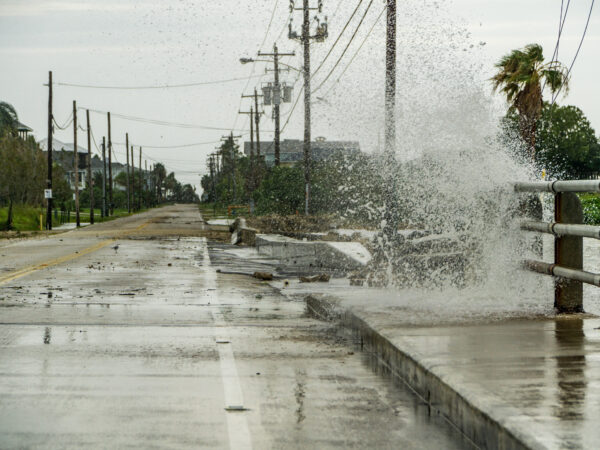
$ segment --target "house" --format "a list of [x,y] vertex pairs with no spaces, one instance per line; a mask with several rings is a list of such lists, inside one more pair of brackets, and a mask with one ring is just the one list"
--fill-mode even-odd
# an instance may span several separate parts
[[17,128],[18,136],[23,139],[27,139],[29,132],[30,134],[33,130],[29,127],[17,121]]
[[[65,143],[53,138],[52,143],[52,156],[53,162],[64,168],[71,189],[75,189],[75,173],[73,169],[74,161],[73,143]],[[78,145],[77,147],[79,159],[78,164],[79,189],[85,189],[88,183],[87,174],[87,164],[88,150]],[[114,181],[118,175],[126,170],[126,165],[112,161],[113,189],[120,190],[125,190],[125,187],[118,185]],[[97,173],[102,174],[104,166],[102,159],[98,155],[94,155],[91,160],[92,177]],[[47,153],[47,138],[37,142],[42,150]],[[107,159],[107,178],[108,176],[108,161]]]
[[[355,153],[360,152],[360,144],[356,141],[328,141],[324,138],[319,138],[311,142],[311,158],[315,161],[325,160],[338,153]],[[303,160],[303,141],[295,139],[285,139],[280,142],[280,164],[289,166]],[[261,154],[264,158],[267,166],[273,166],[275,161],[274,146],[274,141],[261,141],[260,146]],[[251,142],[244,142],[244,146],[243,151],[245,155],[250,156]],[[256,142],[255,144],[255,153],[256,151]]]

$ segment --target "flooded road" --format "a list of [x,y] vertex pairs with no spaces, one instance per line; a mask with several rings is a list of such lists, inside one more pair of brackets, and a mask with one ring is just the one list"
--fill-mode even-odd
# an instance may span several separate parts
[[218,273],[211,263],[211,245],[196,207],[178,205],[44,239],[0,245],[0,447],[4,448],[29,447],[310,448],[469,448],[470,444],[402,386],[398,386],[369,365],[370,356],[336,333],[332,325],[307,317],[304,304],[286,298],[270,286],[246,276]]

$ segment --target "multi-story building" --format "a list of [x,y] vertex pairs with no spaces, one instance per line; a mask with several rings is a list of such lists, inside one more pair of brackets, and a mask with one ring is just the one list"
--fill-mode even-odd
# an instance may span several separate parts
[[[353,153],[360,152],[360,144],[356,141],[328,141],[324,138],[316,138],[316,140],[311,142],[311,157],[313,161],[317,161],[324,160],[338,153]],[[280,142],[280,164],[289,166],[303,160],[303,141],[294,139],[285,139]],[[264,158],[267,166],[273,166],[275,158],[273,141],[261,141],[260,146],[261,154]],[[250,155],[251,142],[244,142],[244,146],[243,151],[246,156]]]

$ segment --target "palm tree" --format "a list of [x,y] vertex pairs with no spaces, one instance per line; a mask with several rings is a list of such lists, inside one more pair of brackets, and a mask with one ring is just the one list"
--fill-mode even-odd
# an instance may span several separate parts
[[16,135],[16,130],[18,122],[18,116],[16,111],[13,106],[6,102],[0,101],[0,137],[6,129],[13,131]]
[[557,61],[544,62],[543,49],[539,44],[531,44],[522,49],[514,50],[500,59],[495,66],[499,71],[492,78],[494,91],[500,90],[506,97],[511,109],[517,111],[519,116],[519,128],[521,136],[528,148],[531,158],[535,161],[535,147],[537,127],[537,122],[540,117],[543,105],[543,91],[542,82],[549,87],[552,94],[558,94],[562,89],[565,94],[569,86],[569,72],[563,64]]

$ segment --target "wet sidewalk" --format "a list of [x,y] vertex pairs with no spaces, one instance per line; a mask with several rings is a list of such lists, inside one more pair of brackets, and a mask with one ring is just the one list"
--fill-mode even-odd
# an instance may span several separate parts
[[[351,295],[345,299],[343,291],[334,295],[314,295],[307,297],[308,308],[318,316],[339,321],[346,329],[350,329],[368,350],[375,352],[381,364],[408,384],[437,412],[445,416],[479,446],[486,448],[597,448],[600,438],[600,319],[592,317],[542,317],[538,319],[516,319],[505,321],[426,325],[410,326],[406,311],[387,313],[359,305]],[[369,296],[366,288],[362,294]]]

